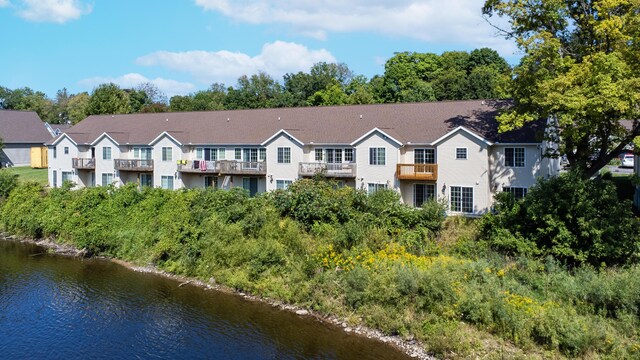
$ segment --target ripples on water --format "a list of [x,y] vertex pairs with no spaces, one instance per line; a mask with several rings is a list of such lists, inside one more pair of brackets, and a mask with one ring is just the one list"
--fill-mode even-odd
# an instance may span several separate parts
[[397,351],[378,342],[347,334],[311,319],[300,318],[293,314],[276,310],[267,305],[247,302],[235,296],[206,290],[191,286],[178,287],[178,282],[155,275],[137,273],[107,261],[91,259],[79,260],[44,254],[41,248],[20,243],[0,241],[0,359],[76,359],[97,358],[120,359],[399,359],[407,358]]

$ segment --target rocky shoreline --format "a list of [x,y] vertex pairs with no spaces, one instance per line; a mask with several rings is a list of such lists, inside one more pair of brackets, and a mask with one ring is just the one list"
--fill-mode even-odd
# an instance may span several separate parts
[[108,260],[135,271],[159,275],[181,282],[178,287],[189,285],[197,286],[208,290],[219,291],[237,295],[248,301],[264,303],[284,311],[292,312],[300,316],[310,316],[319,321],[341,328],[344,332],[354,334],[379,341],[392,346],[411,357],[422,360],[435,359],[425,351],[423,346],[417,341],[404,339],[399,336],[388,336],[377,330],[364,326],[349,326],[345,320],[335,316],[328,316],[290,304],[285,304],[280,301],[248,294],[216,283],[212,277],[208,282],[168,273],[152,266],[142,267],[117,259],[95,256],[85,249],[78,249],[72,246],[57,243],[52,239],[38,239],[24,238],[0,232],[0,240],[13,241],[38,245],[57,255],[85,258],[98,258]]

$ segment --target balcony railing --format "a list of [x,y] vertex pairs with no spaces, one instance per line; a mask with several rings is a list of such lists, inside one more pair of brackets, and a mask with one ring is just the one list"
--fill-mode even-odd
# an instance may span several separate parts
[[185,173],[220,173],[220,166],[218,162],[214,161],[194,160],[196,161],[188,160],[178,160],[178,164],[177,171]]
[[219,169],[219,174],[234,175],[266,175],[266,162],[245,162],[237,161],[223,160],[217,162]]
[[323,163],[303,162],[299,162],[299,176],[305,177],[314,176],[317,174],[321,174],[327,177],[334,178],[356,178],[356,163]]
[[397,164],[397,178],[400,180],[415,180],[436,181],[438,176],[438,164]]
[[83,170],[91,170],[95,169],[95,158],[73,158],[72,161],[72,166],[74,169]]
[[114,165],[115,169],[122,171],[135,171],[146,172],[154,170],[154,163],[152,159],[114,159]]

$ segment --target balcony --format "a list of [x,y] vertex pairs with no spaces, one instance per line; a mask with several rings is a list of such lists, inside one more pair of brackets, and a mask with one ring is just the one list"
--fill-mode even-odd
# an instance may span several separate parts
[[328,163],[306,162],[301,162],[299,165],[299,176],[304,177],[309,177],[314,176],[317,174],[321,174],[329,178],[356,178],[356,163]]
[[413,180],[432,181],[436,181],[438,176],[438,164],[398,164],[396,173],[399,180]]
[[219,162],[213,161],[208,161],[194,160],[196,161],[188,160],[178,160],[177,171],[184,173],[193,173],[218,174],[220,171],[220,166]]
[[73,158],[72,161],[72,166],[74,169],[81,170],[94,170],[95,168],[95,158]]
[[114,159],[114,166],[116,170],[125,171],[152,172],[154,169],[154,164],[152,159]]
[[262,176],[266,175],[266,162],[249,162],[235,161],[224,160],[216,162],[219,169],[219,173],[222,175],[257,175]]

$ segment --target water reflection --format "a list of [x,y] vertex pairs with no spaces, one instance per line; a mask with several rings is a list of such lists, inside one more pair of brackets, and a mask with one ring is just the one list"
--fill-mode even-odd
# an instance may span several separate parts
[[401,359],[406,357],[395,350],[377,342],[349,335],[311,319],[302,319],[293,314],[276,310],[266,305],[244,301],[235,296],[206,290],[191,286],[179,287],[176,281],[153,275],[137,273],[107,261],[91,259],[79,260],[43,254],[41,248],[31,245],[0,241],[0,358],[35,358],[42,359],[113,358],[264,359]]

